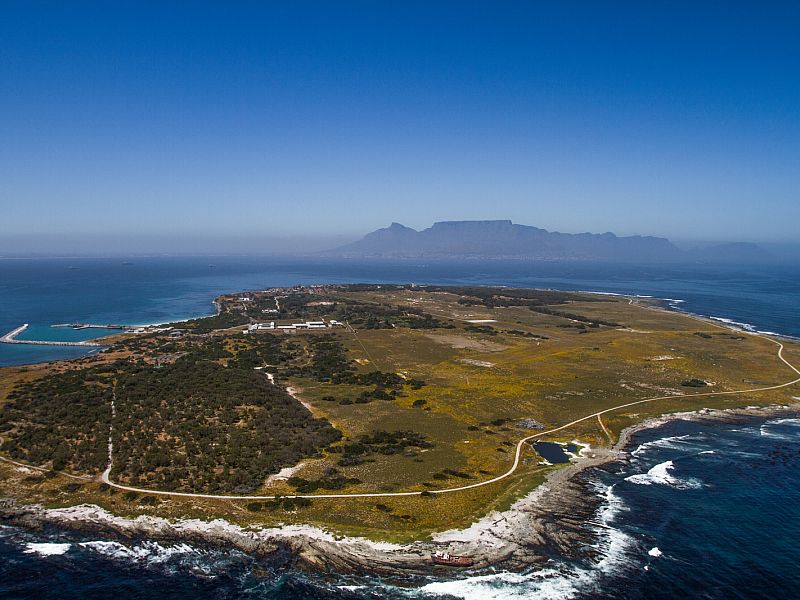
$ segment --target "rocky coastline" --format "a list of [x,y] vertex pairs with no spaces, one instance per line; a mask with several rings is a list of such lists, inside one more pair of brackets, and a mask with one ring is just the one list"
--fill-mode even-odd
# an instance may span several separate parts
[[800,404],[720,410],[701,409],[696,411],[670,414],[647,420],[624,430],[613,448],[586,448],[572,464],[553,471],[542,485],[504,511],[490,513],[467,528],[434,534],[431,540],[400,545],[354,537],[341,537],[309,524],[258,529],[241,527],[224,520],[169,520],[148,515],[126,520],[92,504],[50,510],[37,505],[21,505],[11,498],[0,499],[0,523],[35,529],[50,525],[126,539],[141,538],[162,541],[192,542],[236,549],[263,557],[285,549],[292,553],[298,567],[321,573],[346,573],[405,577],[447,571],[448,567],[432,567],[430,555],[438,549],[475,558],[474,571],[495,567],[512,571],[543,564],[555,555],[573,559],[592,557],[599,532],[594,518],[602,503],[587,477],[587,469],[626,459],[632,435],[643,430],[658,427],[675,419],[732,422],[749,418],[793,417],[800,415]]

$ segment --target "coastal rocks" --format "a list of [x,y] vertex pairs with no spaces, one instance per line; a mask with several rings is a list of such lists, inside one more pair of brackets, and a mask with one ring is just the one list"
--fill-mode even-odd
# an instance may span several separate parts
[[239,527],[220,519],[208,522],[197,520],[181,520],[173,522],[159,517],[141,516],[131,519],[121,518],[95,505],[81,505],[59,509],[45,509],[38,504],[10,509],[0,508],[0,517],[5,521],[15,525],[30,528],[39,528],[47,524],[55,524],[75,530],[106,534],[128,538],[141,538],[165,540],[193,541],[218,545],[225,545],[235,547],[245,552],[260,555],[272,554],[278,548],[277,544],[250,534]]
[[579,485],[560,486],[554,493],[541,494],[542,502],[527,506],[521,505],[502,514],[496,522],[486,527],[480,522],[464,532],[451,532],[450,536],[443,534],[432,542],[417,542],[405,545],[376,542],[360,538],[341,538],[310,526],[290,526],[257,530],[245,529],[221,519],[211,521],[189,520],[170,521],[159,517],[142,516],[132,519],[118,517],[97,506],[82,505],[60,509],[45,509],[38,505],[19,507],[11,503],[0,503],[2,519],[11,524],[36,529],[48,524],[55,524],[72,529],[128,539],[143,538],[150,540],[191,542],[235,548],[247,553],[263,556],[284,548],[291,552],[300,567],[320,572],[405,576],[432,573],[431,554],[442,549],[475,557],[475,569],[501,564],[511,569],[533,564],[543,564],[554,551],[567,552],[586,543],[584,521],[591,511],[589,507],[575,513]]
[[512,571],[535,565],[543,565],[554,556],[570,559],[594,559],[599,528],[597,516],[603,502],[582,472],[591,467],[627,458],[626,449],[632,434],[643,429],[655,427],[674,419],[703,420],[733,420],[751,417],[796,416],[800,410],[800,405],[730,410],[701,410],[654,418],[625,430],[614,449],[594,448],[569,465],[551,472],[545,483],[503,512],[493,512],[464,529],[447,531],[433,535],[431,540],[402,545],[334,535],[316,527],[300,525],[258,529],[241,527],[221,519],[206,521],[195,519],[175,520],[149,516],[125,519],[92,504],[47,510],[39,505],[21,506],[13,499],[0,499],[0,521],[33,529],[54,524],[78,530],[126,538],[191,542],[234,548],[255,555],[274,555],[279,551],[288,551],[299,567],[319,572],[348,573],[403,577],[436,573],[449,567],[433,567],[430,556],[437,551],[469,556],[475,560],[474,571],[497,566]]

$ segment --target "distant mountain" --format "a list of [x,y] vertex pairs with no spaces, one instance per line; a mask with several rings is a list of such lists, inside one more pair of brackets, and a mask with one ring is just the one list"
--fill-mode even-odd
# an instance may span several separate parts
[[646,236],[618,237],[612,233],[594,234],[590,233],[572,234],[553,232],[531,226],[515,224],[508,220],[484,221],[447,221],[435,223],[432,227],[419,231],[396,223],[368,234],[361,240],[324,253],[331,256],[372,258],[506,258],[552,260],[598,260],[620,262],[654,262],[717,261],[729,255],[733,257],[732,261],[757,262],[764,252],[756,246],[744,244],[731,244],[688,252],[682,251],[665,238]]

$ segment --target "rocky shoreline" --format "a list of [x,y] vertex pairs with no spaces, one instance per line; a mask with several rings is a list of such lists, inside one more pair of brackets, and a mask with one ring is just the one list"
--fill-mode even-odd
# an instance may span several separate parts
[[651,419],[625,429],[613,448],[585,448],[579,458],[569,466],[553,471],[542,485],[501,513],[493,512],[464,529],[441,532],[432,536],[432,541],[421,541],[403,545],[373,541],[363,538],[337,536],[314,526],[298,525],[258,529],[240,527],[224,520],[169,520],[148,515],[126,520],[92,504],[56,509],[46,509],[37,505],[20,506],[12,499],[0,499],[0,521],[6,524],[35,529],[50,525],[116,537],[188,542],[234,548],[263,557],[285,548],[294,556],[299,567],[319,572],[405,576],[449,572],[447,567],[432,567],[429,555],[438,550],[475,557],[475,570],[498,566],[512,571],[544,563],[555,555],[571,558],[591,558],[598,533],[592,522],[602,503],[585,476],[585,470],[626,458],[632,436],[639,431],[656,427],[677,419],[733,422],[747,418],[774,418],[800,415],[800,404],[676,413]]

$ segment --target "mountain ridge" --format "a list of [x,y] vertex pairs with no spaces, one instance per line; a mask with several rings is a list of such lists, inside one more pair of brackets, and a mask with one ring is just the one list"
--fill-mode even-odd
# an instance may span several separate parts
[[768,252],[753,244],[739,243],[717,245],[689,251],[681,250],[666,238],[653,236],[618,236],[611,232],[574,234],[549,231],[535,226],[516,224],[507,219],[498,220],[438,221],[428,228],[419,231],[396,222],[367,234],[361,240],[327,251],[323,255],[357,258],[384,258],[393,259],[416,258],[505,258],[540,260],[598,260],[628,262],[726,262],[726,254],[730,253],[734,262],[762,262],[771,260]]

